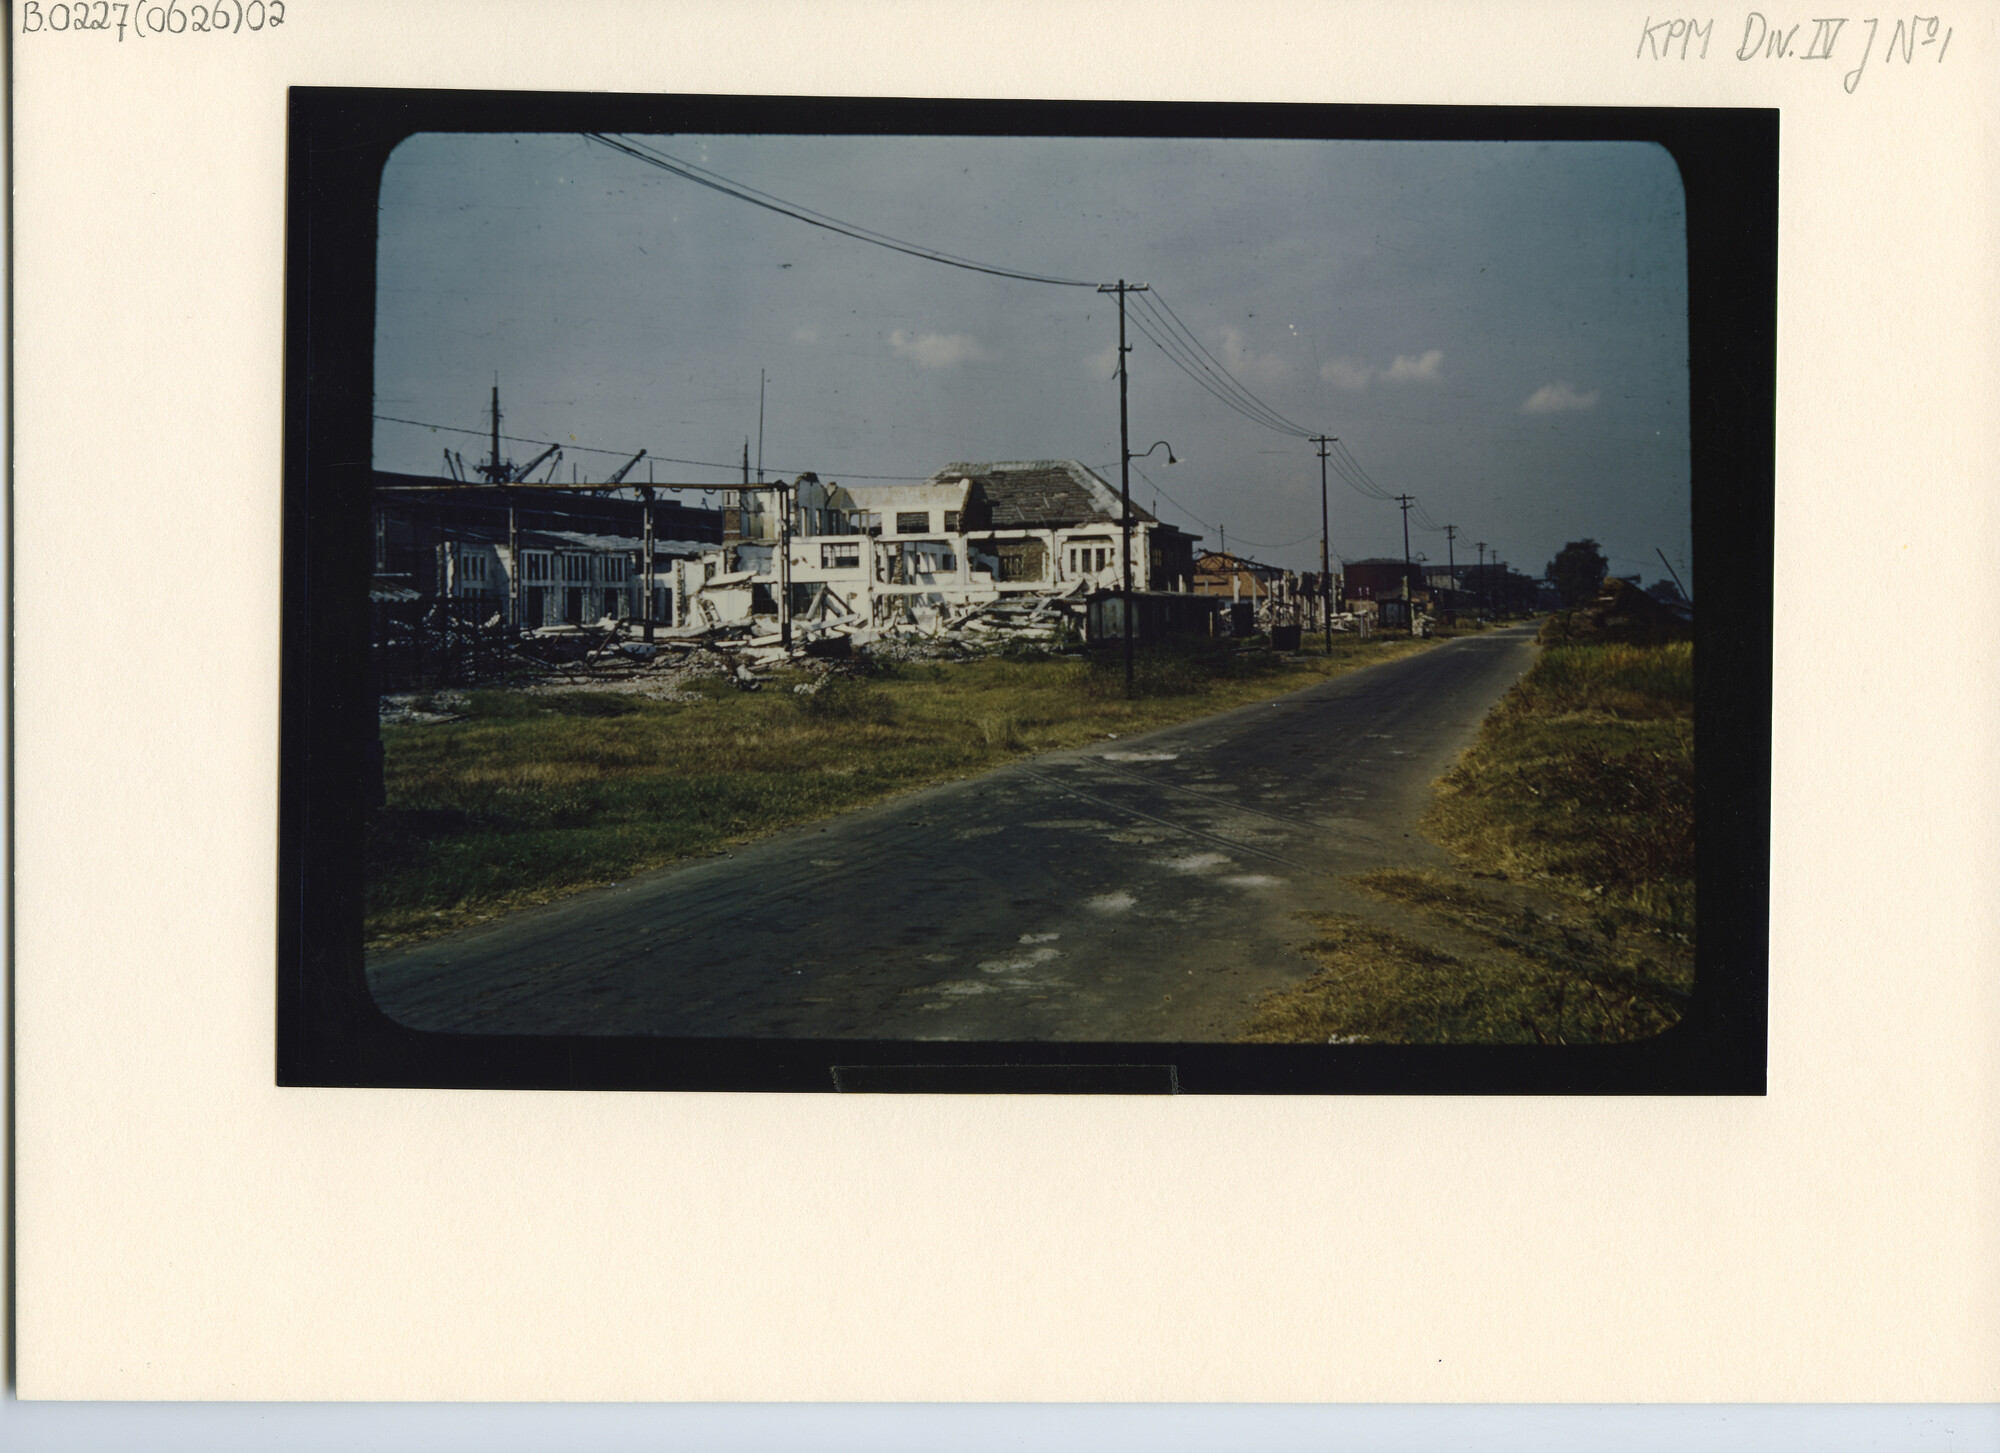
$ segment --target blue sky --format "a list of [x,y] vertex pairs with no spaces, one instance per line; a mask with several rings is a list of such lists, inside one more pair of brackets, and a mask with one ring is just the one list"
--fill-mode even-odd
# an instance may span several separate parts
[[[1691,586],[1685,249],[1679,173],[1665,151],[1642,144],[693,136],[647,137],[647,145],[789,202],[911,243],[1006,268],[1088,281],[1140,281],[1257,400],[1309,431],[1336,435],[1381,492],[1415,495],[1410,549],[1443,562],[1452,523],[1463,562],[1482,541],[1517,568],[1537,574],[1567,539],[1598,538],[1620,570],[1659,578],[1662,548]],[[768,375],[762,452],[767,472],[834,480],[927,475],[950,461],[1074,457],[1118,481],[1117,308],[1095,291],[998,278],[896,253],[756,208],[573,135],[418,135],[396,149],[381,182],[376,412],[480,431],[497,372],[508,434],[657,458],[656,479],[730,484],[746,438],[757,455],[759,369]],[[1163,436],[1184,462],[1168,468],[1163,449],[1136,467],[1133,497],[1174,523],[1277,564],[1317,565],[1321,469],[1312,444],[1241,416],[1207,393],[1134,326],[1129,331],[1131,436],[1135,453]],[[1335,556],[1401,555],[1401,512],[1333,474],[1328,494]],[[374,457],[381,468],[437,474],[445,443],[480,458],[479,438],[378,421]],[[603,477],[619,458],[572,449],[562,466]]]

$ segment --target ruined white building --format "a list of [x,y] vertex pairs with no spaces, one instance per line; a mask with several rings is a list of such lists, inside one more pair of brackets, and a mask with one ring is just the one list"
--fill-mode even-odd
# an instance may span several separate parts
[[[735,518],[739,535],[686,566],[684,620],[726,624],[777,613],[781,593],[789,590],[790,617],[806,621],[849,621],[860,626],[933,625],[945,612],[1009,597],[1084,593],[1117,587],[1122,581],[1120,498],[1112,485],[1075,460],[950,464],[920,484],[825,485],[812,475],[768,494],[785,502],[756,512],[745,507]],[[1133,587],[1137,590],[1184,590],[1193,571],[1193,537],[1133,505]],[[779,522],[789,505],[790,532],[780,559]]]

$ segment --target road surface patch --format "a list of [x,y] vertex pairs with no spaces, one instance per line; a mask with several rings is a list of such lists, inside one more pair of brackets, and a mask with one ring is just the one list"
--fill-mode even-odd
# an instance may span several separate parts
[[1173,871],[1185,873],[1198,873],[1227,864],[1231,860],[1224,854],[1210,852],[1186,854],[1171,859],[1157,860],[1158,864]]

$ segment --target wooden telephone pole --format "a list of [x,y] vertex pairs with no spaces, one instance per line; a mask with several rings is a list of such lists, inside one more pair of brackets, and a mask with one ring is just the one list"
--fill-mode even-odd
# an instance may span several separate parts
[[1310,440],[1319,446],[1318,453],[1321,464],[1322,488],[1322,534],[1320,558],[1325,651],[1331,657],[1331,625],[1332,603],[1331,589],[1327,473],[1328,445],[1337,441],[1337,436],[1315,436]]
[[1457,530],[1455,524],[1448,524],[1443,528],[1447,536],[1448,548],[1448,578],[1452,583],[1449,589],[1456,593],[1457,588],[1455,570],[1455,556],[1453,552],[1453,544]]
[[1098,293],[1113,293],[1117,296],[1119,319],[1118,363],[1121,455],[1121,632],[1123,636],[1125,693],[1128,698],[1134,694],[1134,626],[1131,602],[1132,590],[1131,541],[1132,520],[1129,490],[1130,463],[1126,356],[1131,350],[1126,341],[1126,293],[1149,291],[1149,285],[1127,283],[1122,279],[1114,285],[1099,285]]

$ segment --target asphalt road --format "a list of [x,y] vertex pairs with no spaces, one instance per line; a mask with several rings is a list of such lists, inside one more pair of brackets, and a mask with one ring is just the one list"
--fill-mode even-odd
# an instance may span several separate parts
[[1295,913],[1352,904],[1342,876],[1384,866],[1442,861],[1413,830],[1433,782],[1471,741],[1483,716],[1532,661],[1532,626],[1456,640],[1274,700],[1136,737],[1040,755],[982,776],[919,791],[729,855],[692,862],[369,961],[369,982],[382,1009],[410,1027],[456,1032],[964,1040],[1193,1041],[1228,1039],[1259,993],[1312,972],[1298,948],[1311,932]]

